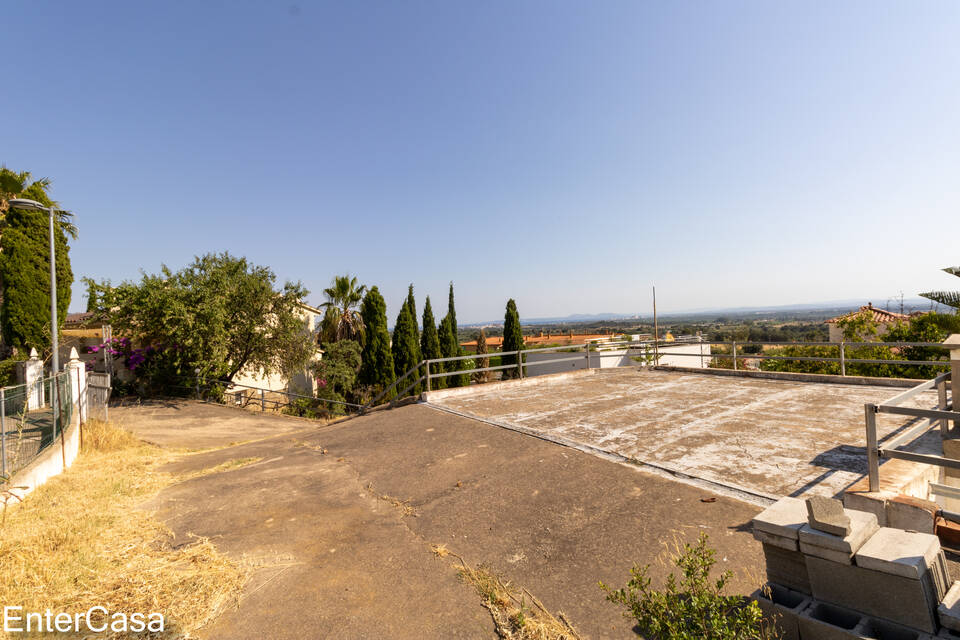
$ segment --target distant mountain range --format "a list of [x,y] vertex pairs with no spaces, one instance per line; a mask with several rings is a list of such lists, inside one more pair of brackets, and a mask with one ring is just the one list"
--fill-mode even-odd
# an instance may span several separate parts
[[[750,306],[719,308],[699,308],[658,313],[659,317],[665,319],[693,316],[712,316],[735,315],[800,312],[842,312],[855,309],[872,301],[876,307],[899,312],[901,303],[898,299],[885,299],[854,299],[772,306]],[[521,318],[521,325],[580,323],[589,322],[635,319],[639,322],[644,321],[652,321],[652,313],[640,314],[618,313],[579,313],[565,316],[526,318]],[[927,299],[917,297],[903,299],[903,307],[905,312],[928,309],[932,303]],[[503,324],[502,319],[483,322],[463,323],[463,327],[498,326]]]

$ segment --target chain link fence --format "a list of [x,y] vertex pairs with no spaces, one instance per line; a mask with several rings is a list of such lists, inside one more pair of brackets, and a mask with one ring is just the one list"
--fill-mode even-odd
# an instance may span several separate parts
[[55,443],[62,430],[70,424],[73,410],[72,393],[72,383],[68,374],[62,373],[52,377],[43,378],[30,385],[18,385],[0,388],[0,474],[7,479],[26,466],[48,447]]

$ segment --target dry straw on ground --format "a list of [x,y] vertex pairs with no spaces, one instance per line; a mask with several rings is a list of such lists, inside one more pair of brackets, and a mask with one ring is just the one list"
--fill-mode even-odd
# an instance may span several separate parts
[[[245,570],[218,552],[206,539],[176,540],[141,504],[178,479],[157,469],[177,455],[145,444],[124,430],[103,422],[91,422],[83,428],[83,453],[67,472],[50,480],[10,512],[0,533],[0,604],[23,606],[23,611],[85,612],[91,606],[102,606],[111,612],[164,613],[167,628],[162,638],[184,638],[216,617],[224,607],[236,603],[246,579]],[[110,634],[96,634],[96,638],[111,638]]]
[[561,611],[555,616],[549,612],[543,604],[525,588],[515,586],[501,578],[484,566],[471,567],[459,556],[449,551],[444,544],[431,546],[434,555],[441,557],[453,556],[459,563],[454,565],[461,579],[472,586],[481,598],[483,606],[490,612],[498,635],[506,640],[581,640],[581,637]]

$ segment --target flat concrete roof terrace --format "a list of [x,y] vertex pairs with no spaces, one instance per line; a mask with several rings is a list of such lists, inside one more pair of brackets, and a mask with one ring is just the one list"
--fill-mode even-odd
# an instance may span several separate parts
[[[879,403],[903,390],[889,387],[769,379],[625,368],[594,371],[593,375],[551,376],[510,383],[443,391],[428,395],[430,404],[500,424],[516,426],[554,438],[574,442],[758,494],[775,496],[812,494],[836,495],[866,473],[864,403]],[[881,438],[905,426],[901,417],[879,415],[878,427]],[[907,402],[903,406],[932,407],[937,401],[932,391]]]

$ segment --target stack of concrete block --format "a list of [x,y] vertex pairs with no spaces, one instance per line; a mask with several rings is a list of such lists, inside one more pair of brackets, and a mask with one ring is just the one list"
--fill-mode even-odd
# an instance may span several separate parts
[[879,527],[875,514],[844,509],[838,500],[816,498],[806,501],[784,497],[754,519],[754,536],[762,543],[767,565],[768,586],[755,595],[767,619],[776,621],[781,636],[787,640],[866,638],[915,640],[936,634],[941,623],[948,627],[950,606],[956,606],[956,629],[960,632],[960,582],[952,602],[947,596],[950,582],[945,559],[936,535]]

